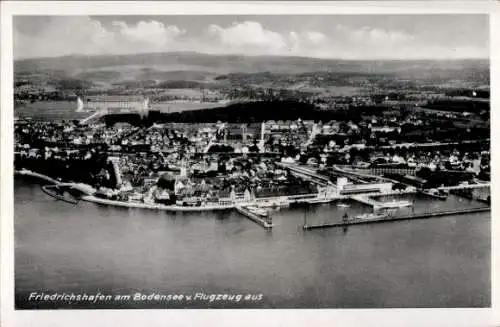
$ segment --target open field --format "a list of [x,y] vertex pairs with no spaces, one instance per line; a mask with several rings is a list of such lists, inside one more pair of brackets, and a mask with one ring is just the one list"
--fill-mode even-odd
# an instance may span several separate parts
[[52,101],[50,102],[36,102],[18,106],[14,110],[14,115],[20,117],[29,117],[38,119],[43,120],[66,120],[81,119],[85,117],[91,115],[86,112],[76,112],[77,106],[76,102],[62,101]]
[[[30,117],[45,120],[64,120],[83,119],[91,114],[87,112],[76,112],[77,106],[76,102],[62,101],[42,102],[37,102],[21,105],[15,108],[14,115],[20,117]],[[151,110],[158,110],[171,113],[176,112],[180,112],[188,110],[194,110],[215,108],[227,106],[223,103],[201,102],[174,103],[164,102],[151,104]]]
[[206,102],[200,103],[193,102],[183,103],[171,103],[163,102],[161,103],[151,104],[151,108],[154,110],[159,110],[163,112],[180,112],[190,110],[196,110],[223,107],[225,106],[225,104],[219,103]]

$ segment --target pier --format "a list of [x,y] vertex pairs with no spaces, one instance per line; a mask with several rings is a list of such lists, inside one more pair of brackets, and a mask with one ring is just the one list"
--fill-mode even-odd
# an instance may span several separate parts
[[336,227],[342,227],[352,225],[359,225],[380,223],[401,221],[408,220],[425,219],[434,218],[453,215],[460,215],[470,213],[476,213],[492,211],[490,207],[483,207],[481,208],[472,208],[466,209],[445,211],[428,213],[418,213],[409,215],[399,216],[387,216],[382,218],[366,219],[350,219],[343,221],[339,222],[322,224],[318,225],[304,225],[303,229],[307,230],[314,229],[318,229]]
[[258,224],[267,229],[273,228],[273,224],[266,220],[267,219],[262,218],[255,214],[249,211],[249,210],[242,206],[235,206],[236,210],[241,214]]

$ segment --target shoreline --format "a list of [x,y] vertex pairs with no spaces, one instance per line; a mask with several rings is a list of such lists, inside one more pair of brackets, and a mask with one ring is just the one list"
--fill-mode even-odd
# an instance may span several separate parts
[[[58,181],[48,176],[25,169],[20,170],[14,170],[14,175],[29,176],[39,178],[55,185],[62,186],[68,186],[81,191],[84,195],[76,199],[98,204],[99,205],[105,205],[119,207],[135,208],[153,210],[160,210],[170,212],[194,212],[215,211],[219,211],[237,209],[238,205],[242,205],[242,203],[234,203],[221,205],[215,203],[210,205],[200,206],[188,206],[168,205],[157,203],[149,203],[114,200],[96,197],[90,191],[85,189],[80,183],[66,183]],[[394,195],[413,193],[416,193],[413,191],[394,191],[387,194],[372,194],[371,197],[375,196]],[[328,202],[351,197],[346,196],[339,196],[328,200]],[[304,201],[297,200],[293,202],[302,202]],[[87,185],[85,186],[91,188],[91,187]],[[356,201],[358,199],[352,198]]]
[[[235,204],[227,205],[208,205],[201,207],[177,206],[158,204],[152,204],[136,202],[129,202],[106,199],[96,197],[92,195],[85,195],[80,198],[81,200],[102,205],[110,205],[120,207],[138,208],[169,211],[173,212],[177,211],[182,212],[190,212],[213,211],[227,210],[235,208]],[[60,182],[46,175],[45,175],[25,169],[20,170],[14,170],[14,175],[36,177],[49,182],[55,185],[70,185],[73,183],[66,183]]]

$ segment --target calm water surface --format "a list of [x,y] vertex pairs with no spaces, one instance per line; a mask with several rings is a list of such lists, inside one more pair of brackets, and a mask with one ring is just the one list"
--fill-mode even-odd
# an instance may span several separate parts
[[[290,208],[275,212],[273,216],[275,227],[269,232],[235,212],[186,214],[108,207],[84,202],[74,205],[54,200],[41,191],[39,185],[16,178],[15,187],[15,280],[16,304],[18,308],[154,308],[177,307],[318,308],[443,307],[490,307],[490,213],[483,213],[434,219],[308,231],[302,231],[301,226],[306,218],[308,224],[339,220],[346,210],[350,215],[369,211],[365,206],[353,202],[347,210],[331,203],[308,208]],[[47,292],[125,294],[144,293],[178,294],[211,293],[262,294],[262,301],[176,303],[160,301],[138,302],[65,303],[28,301],[30,292]],[[443,210],[460,207],[481,206],[481,204],[451,196],[445,201],[416,197],[414,211]]]

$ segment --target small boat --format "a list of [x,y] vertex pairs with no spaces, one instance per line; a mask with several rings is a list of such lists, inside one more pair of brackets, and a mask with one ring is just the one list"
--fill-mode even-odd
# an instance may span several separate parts
[[331,202],[333,200],[326,198],[311,198],[313,199],[309,199],[305,201],[310,204],[325,203]]
[[383,202],[378,205],[373,206],[375,207],[380,208],[400,208],[405,207],[412,206],[412,202],[402,200],[404,201],[397,201]]
[[367,220],[382,219],[387,217],[388,216],[384,214],[368,213],[364,213],[366,214],[361,214],[354,217],[356,219],[363,220]]
[[269,212],[266,209],[257,207],[255,206],[247,206],[246,209],[250,212],[258,216],[263,217],[267,217],[269,216]]
[[263,201],[258,203],[259,208],[276,208],[278,207],[277,203],[269,201]]
[[350,205],[345,203],[338,203],[337,206],[339,207],[346,208],[350,207]]
[[421,193],[441,200],[446,200],[447,198],[447,193],[443,191],[435,189],[432,189],[426,190],[425,189],[421,191]]
[[291,202],[285,199],[278,199],[276,200],[271,200],[260,202],[258,204],[259,207],[264,208],[276,208],[289,207]]

